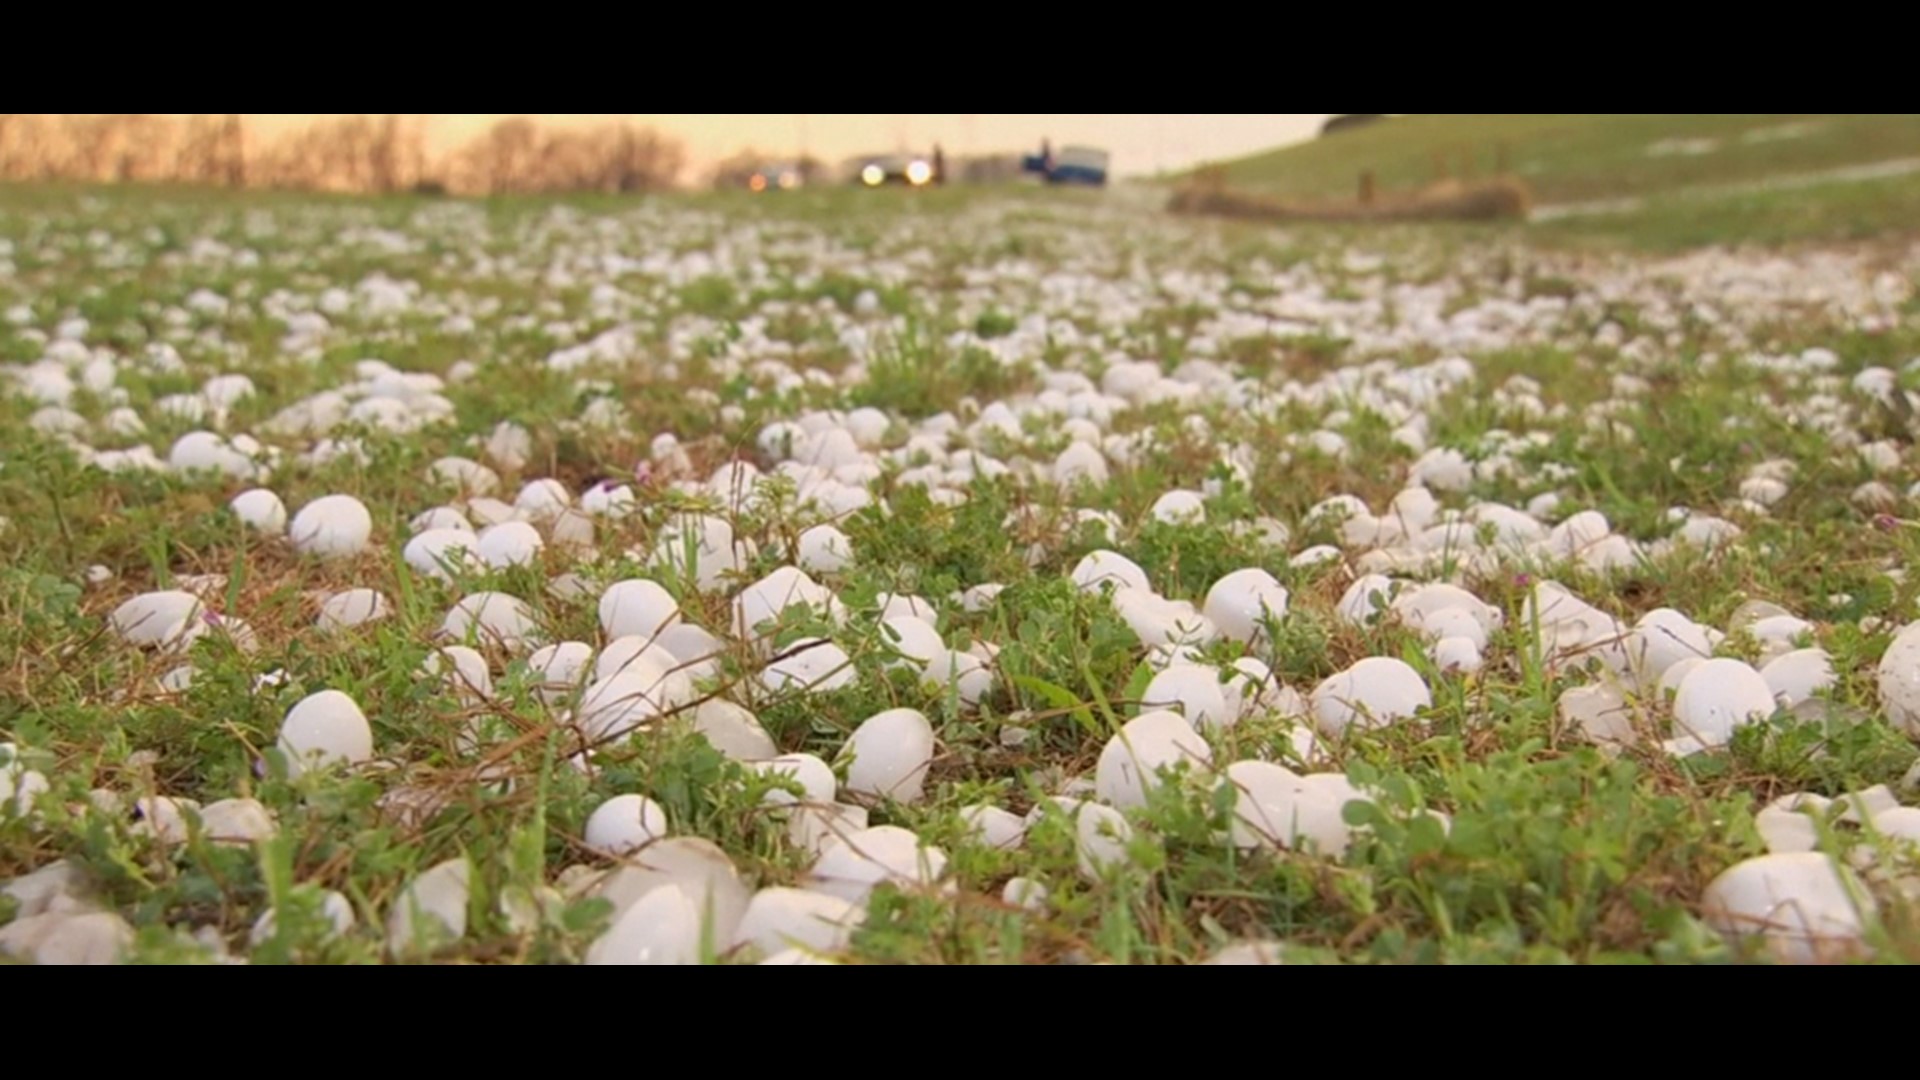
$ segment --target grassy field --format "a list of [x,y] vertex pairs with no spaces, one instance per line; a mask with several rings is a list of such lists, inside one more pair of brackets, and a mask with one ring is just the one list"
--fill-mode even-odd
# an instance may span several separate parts
[[1504,145],[1510,172],[1527,180],[1540,202],[1549,204],[1663,194],[1690,187],[1721,185],[1920,156],[1920,114],[1430,114],[1394,117],[1372,126],[1226,163],[1228,182],[1258,190],[1303,197],[1353,197],[1362,171],[1372,170],[1383,190],[1411,188],[1436,179],[1436,155],[1452,177],[1494,175]]
[[[1278,230],[1168,218],[1127,193],[809,192],[798,198],[496,203],[45,189],[0,192],[0,884],[0,960],[165,962],[1726,963],[1782,959],[1920,962],[1920,775],[1913,712],[1916,524],[1920,253],[1862,224],[1911,201],[1902,179],[1696,204],[1661,194],[1633,213],[1500,229]],[[1754,176],[1752,169],[1633,154],[1655,137],[1718,137],[1736,155],[1816,152],[1825,165],[1895,154],[1910,127],[1845,123],[1765,143],[1738,140],[1794,117],[1649,127],[1623,117],[1600,136],[1515,138],[1516,164],[1612,153],[1629,173],[1605,189],[1543,166],[1566,199]],[[329,556],[302,509],[348,495],[368,513]],[[1741,876],[1807,862],[1760,904],[1775,933],[1757,933]]]

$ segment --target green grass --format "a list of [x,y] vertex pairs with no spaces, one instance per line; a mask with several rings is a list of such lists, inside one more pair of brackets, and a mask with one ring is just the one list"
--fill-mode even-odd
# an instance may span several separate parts
[[[1920,155],[1920,114],[1418,114],[1391,118],[1375,125],[1226,163],[1229,183],[1286,195],[1316,197],[1352,197],[1361,171],[1372,171],[1383,190],[1414,187],[1435,179],[1435,157],[1439,154],[1449,175],[1492,176],[1505,145],[1509,170],[1527,181],[1543,204],[1652,195],[1692,186],[1724,184]],[[1715,148],[1706,153],[1649,155],[1648,148],[1665,140],[1713,140]],[[1788,138],[1766,138],[1792,125],[1804,125],[1804,133]]]
[[[1273,407],[1157,404],[1117,412],[1108,431],[1140,442],[1107,482],[1068,492],[1012,474],[953,485],[950,505],[884,468],[871,506],[839,521],[856,559],[819,577],[849,609],[845,626],[791,612],[779,642],[831,632],[858,679],[814,697],[762,695],[751,650],[729,646],[710,689],[748,701],[781,751],[813,753],[843,770],[846,734],[884,708],[920,709],[939,738],[926,800],[871,806],[871,823],[908,826],[949,853],[951,895],[881,888],[843,959],[856,963],[1191,963],[1244,939],[1280,942],[1289,963],[1725,963],[1759,959],[1703,926],[1700,892],[1718,872],[1764,850],[1752,814],[1781,793],[1902,786],[1920,752],[1883,719],[1874,672],[1894,628],[1917,618],[1919,530],[1852,502],[1867,466],[1780,408],[1825,393],[1846,404],[1849,431],[1898,444],[1897,492],[1918,475],[1909,420],[1865,406],[1845,385],[1855,372],[1920,356],[1920,315],[1911,298],[1862,315],[1813,294],[1834,261],[1911,289],[1916,266],[1883,242],[1807,251],[1808,238],[1880,239],[1878,223],[1920,209],[1909,180],[1882,180],[1710,201],[1660,193],[1635,215],[1572,218],[1527,229],[1265,229],[1176,221],[1087,195],[814,191],[795,199],[700,198],[491,203],[0,188],[0,228],[18,272],[0,279],[0,311],[26,304],[32,328],[0,323],[0,359],[31,363],[47,348],[32,332],[77,315],[123,360],[170,341],[183,372],[124,366],[118,380],[160,454],[193,424],[152,415],[150,403],[225,371],[248,371],[260,388],[230,422],[242,431],[376,356],[406,371],[478,370],[444,389],[455,415],[404,437],[365,432],[367,461],[285,462],[269,482],[292,510],[323,493],[354,493],[374,512],[374,547],[346,564],[319,564],[244,530],[225,507],[244,480],[102,472],[32,425],[36,403],[0,392],[0,732],[52,785],[32,818],[0,812],[0,882],[63,858],[87,873],[96,903],[129,921],[137,962],[204,962],[210,940],[257,963],[573,963],[583,958],[613,912],[573,886],[610,862],[583,847],[584,821],[606,797],[641,792],[661,804],[674,834],[711,840],[751,888],[800,885],[813,859],[763,801],[781,782],[743,767],[677,722],[598,747],[582,771],[565,715],[535,695],[523,656],[490,655],[496,696],[478,703],[419,673],[447,608],[482,587],[521,596],[546,634],[598,643],[597,588],[632,575],[692,498],[667,487],[754,451],[762,427],[815,408],[881,408],[893,449],[917,422],[1039,392],[1048,366],[1098,382],[1115,359],[1212,360],[1271,391],[1369,361],[1419,365],[1456,349],[1430,332],[1382,343],[1429,299],[1444,318],[1531,302],[1568,307],[1534,338],[1462,344],[1478,380],[1429,404],[1428,444],[1514,465],[1438,497],[1448,509],[1555,493],[1641,543],[1667,536],[1669,506],[1728,509],[1754,461],[1784,458],[1797,472],[1786,497],[1718,553],[1675,551],[1611,575],[1536,561],[1450,567],[1506,619],[1474,676],[1438,673],[1407,626],[1347,623],[1334,610],[1366,555],[1311,566],[1292,555],[1341,535],[1309,508],[1342,491],[1382,506],[1418,456],[1393,438],[1401,418],[1348,392]],[[985,800],[1022,814],[1092,771],[1154,672],[1120,608],[1066,579],[1080,558],[1102,547],[1129,556],[1167,598],[1201,604],[1212,581],[1240,567],[1265,567],[1292,595],[1268,643],[1209,645],[1213,663],[1253,655],[1299,692],[1366,656],[1403,657],[1428,679],[1434,704],[1406,723],[1351,735],[1315,764],[1378,792],[1347,815],[1362,832],[1344,859],[1223,844],[1231,807],[1198,768],[1135,811],[1128,861],[1093,879],[1080,872],[1071,821],[1044,815],[1017,852],[967,841],[960,811]],[[1545,575],[1625,620],[1668,606],[1718,627],[1749,599],[1777,602],[1811,621],[1839,676],[1831,698],[1867,720],[1836,731],[1783,717],[1746,729],[1727,751],[1678,762],[1650,745],[1615,754],[1582,744],[1555,706],[1587,673],[1547,659],[1521,612],[1529,581]],[[651,467],[633,517],[599,521],[587,550],[443,583],[413,573],[400,556],[411,515],[454,497],[423,479],[436,457],[467,454],[503,420],[529,430],[530,464],[502,470],[506,500],[531,478],[631,477],[657,433],[677,434],[690,460]],[[211,594],[259,637],[252,654],[215,634],[192,647],[193,685],[168,693],[159,679],[179,661],[124,647],[104,626],[116,603],[192,575],[224,575]],[[337,314],[317,356],[289,357],[263,297],[353,287],[377,270],[476,313],[465,329],[432,312]],[[288,708],[322,687],[349,692],[367,713],[384,767],[292,779],[272,748]],[[877,617],[881,593],[926,597],[948,644],[994,643],[998,678],[977,706],[902,669]],[[1726,289],[1709,321],[1683,279],[1630,251],[1731,241],[1779,246],[1802,289],[1759,301]],[[127,806],[149,796],[259,799],[279,829],[260,844],[162,843],[136,827]],[[431,950],[391,956],[385,921],[421,872],[457,857],[473,867],[466,933]],[[728,515],[757,545],[747,577],[775,569],[811,518],[789,483]],[[1215,761],[1298,761],[1287,717],[1257,716],[1209,736]],[[321,597],[352,585],[379,589],[394,607],[388,620],[332,636],[314,629]],[[1065,423],[1038,419],[981,441],[1003,463],[1048,465],[1067,443]],[[1920,918],[1889,889],[1871,939],[1885,962],[1920,961]],[[1833,385],[1702,358],[1791,355],[1817,345],[1839,357]],[[633,356],[561,374],[546,358],[619,325],[633,333]],[[575,257],[726,249],[752,257],[713,259],[677,278]],[[1162,493],[1214,484],[1204,523],[1173,526],[1147,514]],[[667,578],[691,620],[724,632],[729,603]],[[258,250],[258,266],[173,258],[200,237]],[[1276,305],[1308,296],[1348,306],[1284,331],[1270,331]],[[344,230],[372,224],[421,241],[398,253],[339,242]],[[1051,899],[1032,914],[997,899],[1014,874],[1045,882]],[[344,895],[358,925],[333,938],[316,908],[323,889]],[[239,300],[229,313],[166,314],[201,287]],[[1606,138],[1624,163],[1654,132],[1621,119]],[[595,397],[617,401],[624,418],[605,429],[575,423]],[[774,357],[823,377],[788,388],[755,366]],[[1783,121],[1723,118],[1684,134],[1725,134]],[[568,570],[588,581],[586,598],[556,596],[547,579]],[[987,582],[1006,589],[971,612],[953,594]],[[1658,191],[1678,174],[1619,177],[1617,190]],[[272,906],[282,929],[254,948],[248,930]],[[1277,546],[1246,527],[1262,516],[1293,529]],[[1845,124],[1847,154],[1891,145]],[[1345,439],[1344,457],[1304,443],[1323,428]],[[109,403],[82,393],[72,408],[92,423]],[[1622,374],[1644,378],[1648,392],[1613,401]],[[1751,151],[1807,154],[1815,134]],[[1113,531],[1074,520],[1081,508],[1114,513]],[[1607,159],[1574,141],[1554,160]],[[1048,316],[1044,339],[1023,338],[1032,314]],[[1704,162],[1645,158],[1655,172]]]

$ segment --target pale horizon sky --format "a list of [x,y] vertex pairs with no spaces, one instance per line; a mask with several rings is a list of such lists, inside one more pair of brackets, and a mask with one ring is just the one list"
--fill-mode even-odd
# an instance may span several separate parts
[[[1050,138],[1056,148],[1082,143],[1110,150],[1117,175],[1143,175],[1238,156],[1311,137],[1330,114],[431,114],[428,144],[435,152],[457,146],[506,116],[525,115],[547,125],[570,126],[626,121],[674,135],[686,143],[695,172],[735,153],[751,147],[774,155],[795,155],[804,150],[833,164],[859,154],[911,150],[925,152],[937,141],[952,156],[1036,150],[1042,138]],[[244,114],[249,129],[270,138],[336,114]]]

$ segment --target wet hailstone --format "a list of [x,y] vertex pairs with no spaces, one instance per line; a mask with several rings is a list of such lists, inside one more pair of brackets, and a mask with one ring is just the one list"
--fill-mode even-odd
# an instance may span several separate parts
[[297,551],[325,559],[347,558],[359,555],[367,547],[372,531],[372,519],[365,505],[351,495],[329,495],[307,504],[296,514],[288,527],[288,535]]
[[864,721],[846,743],[842,754],[848,758],[846,789],[852,794],[901,803],[914,803],[921,799],[934,752],[935,738],[933,727],[926,717],[916,710],[902,708],[884,711]]
[[1711,926],[1730,936],[1758,938],[1770,953],[1792,963],[1850,958],[1864,952],[1863,934],[1875,915],[1876,905],[1857,876],[1825,854],[1811,851],[1759,856],[1733,866],[1710,882],[1701,898],[1701,911]]
[[338,764],[355,765],[372,759],[373,747],[371,727],[356,702],[345,693],[335,690],[324,690],[304,698],[289,711],[280,727],[279,745],[286,758],[290,774],[297,776],[305,772]]

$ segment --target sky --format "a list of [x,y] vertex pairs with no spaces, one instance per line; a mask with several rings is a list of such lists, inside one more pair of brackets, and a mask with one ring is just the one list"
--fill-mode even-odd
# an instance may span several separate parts
[[[1330,114],[524,114],[555,125],[589,125],[623,120],[661,130],[684,140],[697,170],[748,147],[781,156],[806,151],[833,164],[855,155],[903,150],[928,151],[936,141],[951,155],[1037,150],[1041,139],[1050,138],[1056,148],[1080,143],[1110,150],[1117,175],[1142,175],[1250,153],[1311,137]],[[508,114],[434,114],[429,122],[429,145],[437,151],[459,144]],[[249,127],[266,135],[307,125],[326,114],[245,114]]]

